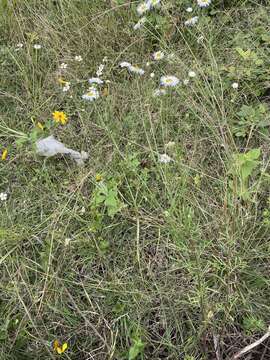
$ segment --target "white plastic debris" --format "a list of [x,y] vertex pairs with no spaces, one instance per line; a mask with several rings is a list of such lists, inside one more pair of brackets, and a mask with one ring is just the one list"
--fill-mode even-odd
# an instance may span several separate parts
[[49,157],[53,156],[57,154],[67,154],[71,156],[71,158],[75,160],[78,165],[83,165],[85,160],[88,158],[88,154],[86,152],[82,151],[81,153],[68,148],[62,143],[59,141],[55,139],[53,135],[50,136],[43,139],[41,139],[36,142],[36,150],[38,155],[42,156]]

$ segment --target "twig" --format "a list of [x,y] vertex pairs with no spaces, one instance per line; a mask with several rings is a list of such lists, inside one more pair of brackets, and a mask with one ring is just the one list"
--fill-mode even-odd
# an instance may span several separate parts
[[246,353],[250,351],[254,348],[261,344],[264,341],[270,336],[270,325],[268,328],[268,331],[259,339],[253,343],[247,346],[241,350],[232,357],[232,360],[235,360],[239,358]]
[[216,358],[217,360],[221,360],[220,348],[219,344],[220,336],[218,335],[214,335],[213,333],[214,350],[215,348]]

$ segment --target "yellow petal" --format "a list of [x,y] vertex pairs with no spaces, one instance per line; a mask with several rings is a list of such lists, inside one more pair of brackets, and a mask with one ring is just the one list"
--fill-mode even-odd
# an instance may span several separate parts
[[61,347],[57,347],[56,350],[56,351],[58,354],[62,354],[62,352],[63,352]]
[[63,352],[68,348],[68,344],[67,343],[63,343],[62,348],[62,352]]
[[7,149],[4,149],[2,153],[1,159],[3,160],[3,161],[7,159],[8,151]]
[[57,351],[57,347],[58,348],[60,344],[59,344],[58,340],[54,340],[53,343],[53,349]]

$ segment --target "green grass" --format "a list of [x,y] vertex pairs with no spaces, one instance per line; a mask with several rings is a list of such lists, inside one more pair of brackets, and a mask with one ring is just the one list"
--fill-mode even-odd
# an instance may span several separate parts
[[[136,4],[123,1],[2,1],[0,14],[0,108],[0,150],[9,149],[8,159],[0,162],[0,192],[8,193],[8,200],[0,202],[0,263],[1,271],[0,294],[0,360],[33,359],[160,359],[211,359],[217,357],[213,339],[217,339],[221,358],[229,358],[240,349],[260,337],[269,325],[269,231],[270,217],[269,184],[269,115],[267,93],[270,84],[269,59],[269,4],[265,1],[213,1],[209,8],[200,11],[194,1],[163,1],[161,7],[150,12],[144,28],[134,31],[133,26],[137,21]],[[36,155],[33,145],[37,137],[44,137],[50,133],[75,150],[89,152],[89,158],[84,167],[79,167],[67,157],[42,158]],[[109,92],[92,103],[81,98],[88,88],[87,79],[93,76],[106,55],[103,79],[111,81],[101,86]],[[171,74],[186,80],[191,69],[198,75],[186,85],[182,84],[160,97],[152,96],[162,75]],[[48,125],[54,110],[63,110],[70,119],[65,126]],[[120,61],[128,61],[147,70],[142,77],[119,67]],[[199,23],[190,29],[183,25],[190,15],[184,10],[191,5],[195,8],[191,16],[199,15]],[[54,339],[68,343],[69,349],[58,356],[51,346]],[[267,343],[254,349],[254,358],[267,359],[270,355]],[[151,53],[163,50],[167,58],[154,64]],[[63,92],[57,79],[61,77],[72,84],[68,92]],[[167,153],[175,161],[165,164],[159,162],[159,154]],[[43,132],[35,127],[38,121],[50,127]],[[30,135],[29,142],[18,144],[23,134]],[[62,62],[69,64],[61,74],[59,67]],[[259,155],[252,158],[252,149],[260,149]],[[238,114],[244,105],[248,105],[245,115]],[[74,61],[75,55],[82,55],[83,62]],[[43,45],[39,51],[32,48],[35,43]],[[16,43],[24,43],[23,49],[16,50]],[[103,182],[96,182],[96,174],[101,174]],[[240,83],[237,90],[232,88],[233,81]]]

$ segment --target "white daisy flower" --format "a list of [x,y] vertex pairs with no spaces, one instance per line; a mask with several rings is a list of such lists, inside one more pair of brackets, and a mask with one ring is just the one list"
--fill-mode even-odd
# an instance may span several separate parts
[[83,60],[82,57],[83,56],[77,55],[76,55],[74,59],[76,61],[81,62]]
[[60,69],[66,69],[68,65],[65,63],[61,63],[60,65]]
[[145,23],[147,19],[146,17],[142,17],[133,27],[134,30],[137,30],[141,28],[144,23]]
[[232,85],[233,90],[234,89],[238,89],[239,85],[237,82],[234,82]]
[[98,77],[102,75],[105,65],[104,64],[100,64],[96,73],[96,74]]
[[64,92],[66,92],[70,90],[70,82],[66,82],[62,90]]
[[140,16],[141,15],[150,10],[151,6],[151,5],[150,1],[145,1],[147,2],[144,2],[138,5],[137,8],[137,12]]
[[128,67],[129,71],[140,75],[142,75],[146,72],[144,70],[136,66],[131,65],[131,66]]
[[166,90],[164,89],[156,89],[155,91],[154,89],[153,96],[157,97],[158,96],[165,95],[166,94]]
[[184,85],[188,85],[190,81],[189,79],[184,79],[183,82]]
[[150,6],[154,7],[160,4],[161,0],[149,0]]
[[193,9],[192,7],[188,7],[186,10],[186,12],[190,13],[194,10]]
[[100,97],[98,90],[94,87],[90,87],[92,88],[89,88],[87,93],[82,95],[82,97],[84,100],[93,101],[99,98],[99,95]]
[[174,160],[169,156],[166,154],[159,154],[158,159],[160,163],[162,163],[166,164],[171,162],[172,161]]
[[211,4],[211,0],[197,0],[197,3],[199,7],[207,7]]
[[184,24],[187,26],[194,26],[198,21],[199,17],[197,16],[190,18],[187,20],[186,20]]
[[162,51],[158,51],[152,54],[153,59],[157,61],[163,59],[165,55]]
[[42,46],[39,44],[35,44],[34,43],[33,48],[37,50],[41,49]]
[[154,78],[155,77],[155,73],[152,72],[150,75],[151,78]]
[[196,77],[196,73],[193,71],[189,71],[188,74],[189,77],[192,78]]
[[99,78],[95,77],[91,78],[87,81],[91,84],[100,84],[98,85],[103,84],[103,80]]
[[125,61],[123,62],[122,62],[118,65],[123,68],[125,67],[129,68],[131,65],[131,63]]
[[175,86],[179,83],[179,79],[175,76],[170,75],[166,76],[162,76],[160,79],[161,86],[162,85],[166,87],[171,87]]
[[0,195],[0,200],[2,201],[6,201],[7,199],[7,193],[5,193],[1,192]]

